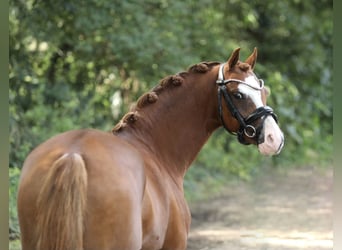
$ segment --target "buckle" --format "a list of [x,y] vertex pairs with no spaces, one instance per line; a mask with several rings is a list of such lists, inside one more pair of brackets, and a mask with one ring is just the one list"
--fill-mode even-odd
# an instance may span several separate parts
[[247,137],[252,138],[254,138],[256,134],[256,130],[254,126],[250,125],[247,125],[244,129],[244,133]]

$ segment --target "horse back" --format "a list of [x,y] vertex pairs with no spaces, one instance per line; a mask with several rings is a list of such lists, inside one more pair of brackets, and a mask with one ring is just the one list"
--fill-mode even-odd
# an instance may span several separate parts
[[92,129],[85,129],[83,130],[75,130],[66,132],[53,137],[38,146],[29,154],[24,163],[22,170],[20,183],[24,183],[26,179],[33,178],[33,174],[36,180],[31,183],[36,183],[42,180],[53,164],[56,160],[65,154],[76,153],[80,155],[85,162],[87,172],[90,180],[102,177],[106,179],[111,173],[119,177],[127,172],[128,176],[130,172],[139,173],[143,170],[143,162],[139,154],[134,147],[118,137],[112,135],[112,134]]

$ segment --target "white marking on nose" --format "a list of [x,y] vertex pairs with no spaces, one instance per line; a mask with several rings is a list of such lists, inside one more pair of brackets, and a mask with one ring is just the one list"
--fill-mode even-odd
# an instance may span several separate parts
[[274,140],[273,136],[274,138],[273,134],[269,133],[271,134],[268,134],[266,138],[267,142],[272,143],[274,142]]
[[[265,118],[263,129],[265,138],[264,142],[258,145],[259,152],[265,155],[272,155],[280,153],[281,150],[284,144],[284,136],[277,123],[271,115]],[[252,101],[257,108],[265,106],[262,101],[261,95],[261,91],[253,88],[259,88],[260,84],[254,75],[248,77],[243,81],[247,84],[239,84],[238,88],[240,92],[248,96]]]
[[275,121],[272,116],[268,116],[265,120],[263,130],[264,128],[264,134],[265,138],[264,142],[258,145],[259,152],[265,155],[270,155],[279,154],[284,144],[284,136],[278,125]]

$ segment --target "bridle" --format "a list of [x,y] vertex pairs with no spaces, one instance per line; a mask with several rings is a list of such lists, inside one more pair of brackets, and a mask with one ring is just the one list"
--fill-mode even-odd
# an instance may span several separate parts
[[[262,79],[259,79],[260,87],[253,86],[241,80],[237,79],[224,79],[224,64],[221,64],[219,69],[218,78],[216,82],[218,85],[218,110],[221,121],[224,127],[228,132],[232,134],[237,135],[239,142],[246,145],[251,144],[245,140],[244,135],[249,138],[255,138],[257,144],[261,144],[264,140],[264,136],[261,134],[263,130],[264,122],[267,116],[271,115],[277,123],[279,122],[276,115],[271,107],[267,106],[260,107],[258,108],[245,118],[241,114],[234,104],[229,93],[226,85],[232,82],[248,85],[247,86],[260,91],[264,88],[264,83]],[[227,107],[231,113],[234,118],[238,121],[240,126],[238,131],[233,131],[229,130],[223,118],[222,99],[222,95],[224,99]],[[252,125],[256,120],[260,119],[261,117],[262,121],[258,127]]]

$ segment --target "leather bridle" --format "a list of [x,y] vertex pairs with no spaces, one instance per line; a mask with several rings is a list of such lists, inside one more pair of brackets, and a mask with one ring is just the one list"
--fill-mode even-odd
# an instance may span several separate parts
[[[216,82],[218,86],[218,108],[219,116],[223,126],[228,132],[232,134],[237,135],[239,142],[246,145],[251,144],[245,140],[245,136],[252,139],[255,139],[256,143],[260,144],[264,142],[264,137],[262,133],[265,120],[267,116],[271,115],[278,124],[277,117],[272,108],[268,106],[264,106],[260,107],[255,110],[249,115],[247,117],[243,117],[233,102],[231,96],[228,91],[227,86],[230,83],[234,82],[240,84],[244,84],[254,89],[261,91],[264,87],[264,83],[262,79],[259,79],[260,87],[256,87],[249,84],[241,80],[237,79],[224,79],[224,64],[221,64],[219,69],[218,78]],[[240,126],[238,131],[231,131],[227,126],[223,118],[222,97],[224,98],[227,107],[231,113],[233,117],[237,120]],[[260,125],[256,128],[253,124],[257,119],[262,119]]]

